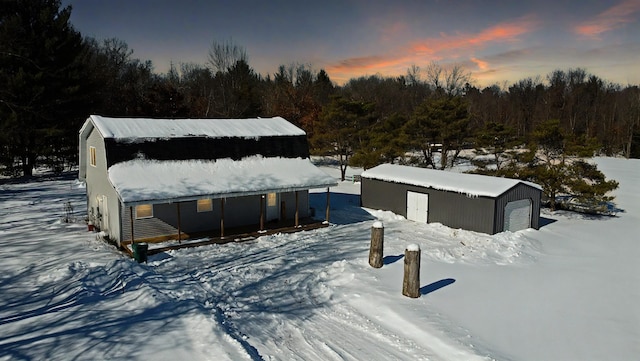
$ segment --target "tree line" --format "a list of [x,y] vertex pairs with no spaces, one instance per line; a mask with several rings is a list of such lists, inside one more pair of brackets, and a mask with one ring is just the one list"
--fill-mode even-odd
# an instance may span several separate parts
[[524,149],[540,149],[545,142],[541,134],[562,138],[563,152],[578,155],[568,143],[589,145],[582,153],[635,157],[640,157],[640,87],[615,84],[579,68],[553,71],[545,76],[522,79],[514,83],[481,87],[474,85],[470,73],[460,66],[447,67],[434,63],[409,68],[405,75],[390,77],[375,75],[351,79],[341,86],[336,85],[324,70],[317,70],[308,64],[282,64],[273,74],[261,75],[252,70],[245,49],[231,42],[212,42],[206,64],[186,63],[172,64],[167,74],[155,73],[151,61],[136,59],[125,41],[116,38],[100,40],[82,36],[70,23],[71,7],[61,7],[60,0],[7,0],[0,9],[0,165],[4,174],[29,176],[37,164],[60,170],[77,164],[78,130],[88,115],[193,118],[236,118],[281,116],[306,130],[314,154],[330,154],[338,157],[343,173],[348,164],[367,168],[385,162],[400,162],[441,169],[453,166],[464,149],[477,149],[479,171],[522,177],[523,164],[531,164],[537,152],[525,160]]

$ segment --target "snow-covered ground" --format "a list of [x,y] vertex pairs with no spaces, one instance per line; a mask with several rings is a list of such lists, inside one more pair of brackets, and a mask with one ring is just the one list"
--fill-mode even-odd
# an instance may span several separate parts
[[[621,184],[615,192],[620,213],[615,217],[590,217],[568,212],[543,212],[544,225],[541,229],[489,235],[448,228],[438,224],[416,224],[387,212],[365,210],[359,207],[359,184],[344,182],[332,189],[332,227],[293,234],[265,236],[253,241],[179,250],[150,256],[148,264],[137,264],[85,230],[84,189],[70,177],[44,177],[28,183],[11,182],[0,185],[0,360],[140,359],[176,360],[634,360],[640,355],[640,247],[640,160],[597,158],[600,170]],[[401,295],[404,248],[416,242],[422,250],[421,297],[414,300]],[[385,266],[379,270],[367,265],[371,225],[381,219],[385,227]],[[65,202],[71,202],[78,221],[64,224]],[[310,198],[313,206],[324,210],[325,195],[321,191]],[[323,169],[337,176],[340,171],[327,167]]]

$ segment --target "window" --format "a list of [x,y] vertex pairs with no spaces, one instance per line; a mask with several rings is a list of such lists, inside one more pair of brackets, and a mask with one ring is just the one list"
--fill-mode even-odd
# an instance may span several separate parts
[[277,194],[275,193],[271,193],[267,194],[267,206],[269,207],[273,207],[277,206]]
[[201,200],[197,200],[197,212],[209,212],[213,210],[213,206],[212,199],[199,199]]
[[150,218],[153,217],[153,205],[149,204],[145,204],[141,205],[137,205],[135,208],[135,215],[136,219],[146,218]]
[[92,146],[91,145],[89,149],[90,161],[90,165],[94,167],[96,166],[96,148]]

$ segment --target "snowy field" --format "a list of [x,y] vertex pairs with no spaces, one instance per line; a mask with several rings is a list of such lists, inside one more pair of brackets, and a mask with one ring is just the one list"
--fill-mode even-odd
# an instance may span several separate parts
[[[359,207],[359,185],[347,181],[332,189],[332,227],[293,234],[265,236],[253,241],[180,250],[150,256],[148,264],[138,264],[94,237],[83,223],[85,191],[72,177],[41,177],[29,183],[4,183],[0,184],[0,360],[491,360],[637,360],[640,354],[640,165],[640,160],[597,158],[598,168],[621,185],[615,192],[619,214],[615,217],[591,217],[572,213],[543,211],[543,228],[491,236],[449,228],[438,224],[416,224],[387,212],[367,211]],[[413,300],[401,295],[404,247],[415,242],[422,248],[421,297]],[[378,219],[385,223],[385,266],[378,270],[367,265],[371,223]],[[77,222],[63,223],[66,201],[72,204]],[[325,193],[312,194],[311,205],[324,210]],[[338,169],[323,168],[337,177]]]

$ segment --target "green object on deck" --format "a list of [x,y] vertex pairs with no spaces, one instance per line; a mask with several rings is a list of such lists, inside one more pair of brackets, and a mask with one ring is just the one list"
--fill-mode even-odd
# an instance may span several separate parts
[[133,256],[135,260],[139,263],[145,262],[146,264],[147,260],[148,244],[146,243],[132,243]]

